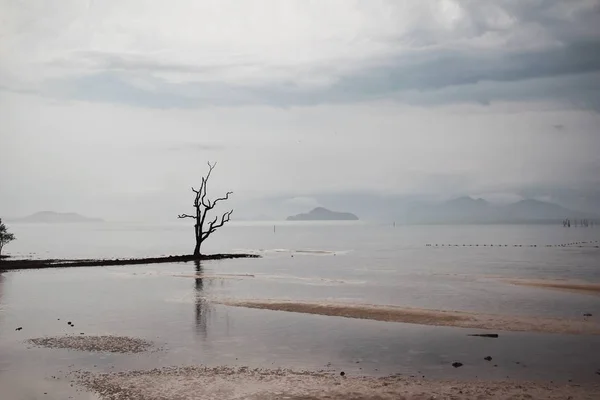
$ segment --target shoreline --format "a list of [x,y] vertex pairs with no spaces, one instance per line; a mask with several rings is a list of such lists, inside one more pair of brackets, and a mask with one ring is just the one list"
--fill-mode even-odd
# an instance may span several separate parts
[[600,335],[600,324],[594,321],[583,318],[579,320],[546,317],[501,315],[449,310],[422,309],[387,305],[356,304],[350,303],[322,303],[298,301],[263,300],[215,300],[214,303],[228,306],[257,309],[350,318],[425,325],[516,332],[531,332],[582,335]]
[[252,254],[228,254],[215,254],[195,256],[193,255],[173,255],[160,257],[138,258],[108,259],[9,259],[3,258],[0,262],[0,271],[31,269],[78,267],[113,266],[153,264],[165,263],[218,260],[244,258],[260,258],[260,255]]

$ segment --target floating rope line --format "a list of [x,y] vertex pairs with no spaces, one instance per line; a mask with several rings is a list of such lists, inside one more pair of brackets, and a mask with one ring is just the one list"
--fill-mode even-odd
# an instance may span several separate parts
[[433,244],[429,243],[424,246],[428,247],[506,247],[544,247],[548,248],[553,247],[576,247],[581,248],[585,247],[592,248],[600,248],[599,244],[600,240],[596,240],[594,241],[583,241],[566,243],[556,244],[548,244],[544,245],[532,244],[469,244]]

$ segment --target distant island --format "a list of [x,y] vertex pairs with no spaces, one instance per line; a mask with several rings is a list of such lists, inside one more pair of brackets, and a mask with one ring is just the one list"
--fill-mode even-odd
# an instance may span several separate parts
[[338,220],[360,220],[357,216],[351,213],[345,212],[340,212],[332,211],[322,207],[317,207],[309,212],[287,217],[287,221],[315,221]]
[[11,219],[12,222],[42,223],[73,223],[96,222],[103,222],[103,220],[99,218],[92,218],[88,217],[75,213],[62,213],[50,211],[41,211],[43,212],[38,212],[25,217]]

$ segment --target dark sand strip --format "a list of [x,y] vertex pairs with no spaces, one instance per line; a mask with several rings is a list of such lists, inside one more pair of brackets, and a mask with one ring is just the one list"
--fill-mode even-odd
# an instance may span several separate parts
[[213,254],[211,255],[200,255],[202,256],[185,255],[145,258],[113,259],[84,259],[80,260],[52,259],[39,260],[35,259],[7,259],[0,261],[0,270],[34,269],[49,268],[81,267],[104,266],[138,265],[147,264],[183,262],[246,258],[259,258],[259,255],[251,254]]
[[286,370],[271,370],[224,367],[174,367],[144,371],[106,374],[76,373],[76,381],[84,387],[101,395],[104,400],[129,399],[162,400],[168,399],[273,400],[277,399],[298,400],[351,400],[452,399],[456,400],[475,399],[548,399],[597,400],[600,392],[600,386],[561,385],[549,383],[498,381],[493,382],[479,381],[439,381],[398,377],[375,378],[371,377],[352,377],[314,372],[297,372]]
[[344,303],[322,303],[287,301],[253,300],[221,300],[216,302],[223,305],[260,309],[353,318],[427,325],[493,330],[571,334],[600,335],[600,324],[587,319],[575,320],[541,317],[513,316],[455,311],[435,310],[390,306]]
[[515,285],[533,287],[551,289],[591,295],[595,295],[600,296],[600,284],[596,283],[574,282],[573,281],[547,280],[514,279],[502,279],[506,282]]

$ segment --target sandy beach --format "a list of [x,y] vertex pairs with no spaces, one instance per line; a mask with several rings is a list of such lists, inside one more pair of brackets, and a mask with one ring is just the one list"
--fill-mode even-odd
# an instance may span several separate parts
[[600,324],[590,319],[575,320],[556,318],[516,316],[476,313],[460,311],[437,310],[364,304],[342,303],[326,303],[270,300],[219,300],[218,303],[230,306],[332,316],[392,322],[398,322],[425,325],[443,326],[504,331],[553,333],[570,334],[600,335]]
[[104,374],[76,373],[78,384],[97,393],[105,400],[129,399],[150,400],[168,399],[273,400],[277,399],[298,400],[312,400],[327,399],[331,400],[444,399],[464,400],[469,399],[554,399],[591,400],[600,397],[600,386],[562,385],[547,383],[499,381],[492,382],[476,381],[435,381],[397,376],[384,378],[343,376],[316,372],[220,367],[213,368],[198,366],[194,367],[174,367],[154,370]]
[[[284,369],[273,369],[226,366],[211,367],[200,365],[192,365],[105,373],[83,369],[73,370],[64,377],[79,389],[80,394],[88,392],[103,400],[163,400],[167,399],[188,400],[198,399],[241,400],[315,400],[326,399],[330,400],[445,399],[463,400],[470,399],[557,399],[586,400],[596,399],[600,393],[600,384],[589,383],[584,384],[505,380],[451,380],[429,379],[418,376],[397,375],[380,377],[358,375],[328,368],[319,371]],[[66,336],[62,337],[31,339],[27,341],[38,346],[61,349],[70,349],[87,352],[142,353],[152,350],[153,344],[140,338],[115,336]]]

